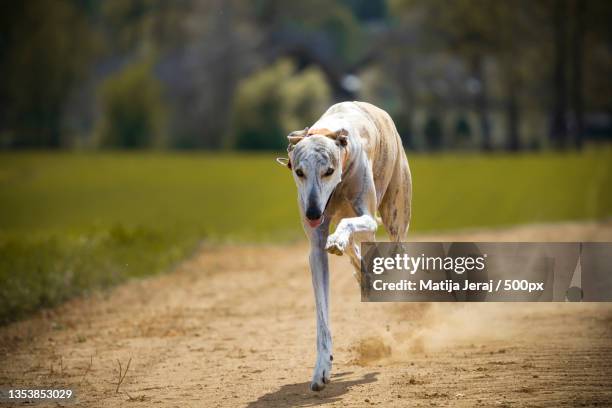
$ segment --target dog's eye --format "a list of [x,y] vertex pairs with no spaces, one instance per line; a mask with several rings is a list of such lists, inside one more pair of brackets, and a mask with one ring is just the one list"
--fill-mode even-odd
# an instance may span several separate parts
[[331,176],[334,172],[334,168],[330,167],[331,168],[328,168],[326,172],[325,171],[324,176]]
[[304,174],[302,170],[300,169],[296,169],[295,172],[296,175],[301,178],[304,177]]

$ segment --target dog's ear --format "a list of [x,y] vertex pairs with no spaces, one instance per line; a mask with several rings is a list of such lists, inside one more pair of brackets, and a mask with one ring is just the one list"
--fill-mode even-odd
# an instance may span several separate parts
[[287,150],[289,152],[293,150],[293,147],[307,136],[309,128],[307,126],[305,129],[291,132],[287,137],[289,144]]
[[348,141],[348,132],[346,129],[342,128],[334,133],[332,137],[336,142],[338,145],[343,147],[347,145]]
[[278,157],[277,159],[276,157],[276,162],[280,164],[281,166],[286,167],[289,169],[291,169],[292,168],[290,159],[288,158]]

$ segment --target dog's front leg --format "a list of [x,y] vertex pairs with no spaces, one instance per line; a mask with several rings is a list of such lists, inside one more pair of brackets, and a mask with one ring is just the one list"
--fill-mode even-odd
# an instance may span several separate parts
[[347,249],[352,239],[354,234],[363,234],[368,240],[373,239],[373,235],[377,229],[377,221],[369,214],[366,213],[361,216],[341,219],[334,233],[328,237],[325,249],[330,253],[338,255],[342,255]]
[[322,390],[330,380],[332,364],[332,341],[329,320],[329,279],[328,258],[325,248],[329,227],[329,222],[327,221],[317,228],[313,229],[306,227],[310,240],[311,246],[310,257],[309,257],[315,300],[317,323],[317,357],[311,384],[310,386],[311,390],[316,391]]

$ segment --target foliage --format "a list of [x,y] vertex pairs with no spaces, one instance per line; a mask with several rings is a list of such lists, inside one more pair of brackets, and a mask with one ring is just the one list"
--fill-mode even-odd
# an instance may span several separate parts
[[[117,141],[108,122],[109,110],[98,110],[97,85],[118,80],[117,69],[131,61],[156,60],[148,70],[155,71],[164,93],[167,147],[216,149],[239,145],[245,148],[280,148],[282,135],[290,125],[282,107],[286,100],[283,89],[274,89],[274,75],[279,75],[279,84],[299,78],[305,71],[316,70],[315,94],[330,93],[332,101],[363,99],[387,109],[396,120],[407,145],[422,146],[423,126],[417,126],[417,118],[436,114],[446,123],[458,108],[476,116],[472,132],[485,151],[502,145],[509,150],[520,149],[529,139],[546,138],[548,125],[551,142],[573,139],[577,148],[599,122],[597,115],[609,116],[612,97],[610,34],[611,2],[603,0],[517,0],[513,2],[478,0],[313,0],[305,2],[218,0],[207,1],[121,0],[32,0],[6,3],[0,15],[0,147],[70,147],[90,145],[92,133],[106,127],[107,143],[114,146],[147,146],[158,143],[158,130],[130,130]],[[368,71],[380,71],[383,85],[368,93],[364,84]],[[135,129],[152,120],[140,118],[125,125]],[[287,59],[295,65],[291,74],[279,67]],[[149,91],[157,86],[147,84],[143,98],[158,98]],[[241,122],[235,111],[245,112],[249,120]],[[309,115],[300,113],[293,122],[303,122]],[[536,126],[528,117],[537,115],[541,118]],[[257,89],[252,92],[243,90],[245,83]],[[114,110],[114,121],[126,121]],[[156,101],[144,110],[156,110]],[[443,148],[453,139],[445,138]]]
[[4,135],[2,143],[12,147],[28,147],[37,146],[58,147],[64,143],[61,126],[63,105],[75,87],[85,80],[94,56],[100,46],[100,37],[90,28],[88,18],[79,6],[68,0],[34,0],[23,2],[5,2],[0,15],[0,77],[0,131],[9,131]]
[[[295,188],[288,172],[277,165],[272,154],[251,155],[122,153],[84,154],[13,153],[0,155],[0,321],[5,321],[94,288],[107,286],[132,277],[144,276],[166,270],[189,253],[201,239],[214,242],[229,240],[286,242],[303,236],[295,201]],[[410,156],[414,185],[412,232],[478,227],[491,227],[524,223],[609,217],[612,213],[612,148],[602,148],[569,154],[475,155]]]
[[313,123],[328,106],[330,98],[330,92],[319,70],[312,68],[296,73],[293,64],[287,60],[281,60],[270,67],[255,74],[240,84],[238,91],[234,110],[235,146],[240,149],[282,149],[286,144],[286,135],[293,130],[300,129]]
[[142,62],[129,65],[122,70],[107,79],[101,86],[101,100],[102,116],[99,135],[101,145],[111,147],[134,148],[142,148],[161,143],[161,139],[165,131],[164,124],[165,114],[160,83],[153,75],[151,64]]
[[328,107],[331,100],[330,90],[322,74],[318,68],[310,67],[297,74],[293,75],[281,86],[282,98],[281,121],[283,130],[286,134],[293,130],[300,129],[315,122]]

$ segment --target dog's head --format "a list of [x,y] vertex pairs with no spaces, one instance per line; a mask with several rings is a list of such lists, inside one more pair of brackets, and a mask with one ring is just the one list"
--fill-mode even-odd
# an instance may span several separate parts
[[302,214],[305,218],[308,225],[314,229],[322,223],[325,211],[335,189],[341,181],[344,161],[347,153],[347,132],[343,129],[333,132],[326,129],[306,130],[293,132],[288,136],[289,144],[288,151],[289,159],[276,159],[279,163],[291,170],[298,189],[298,200]]

